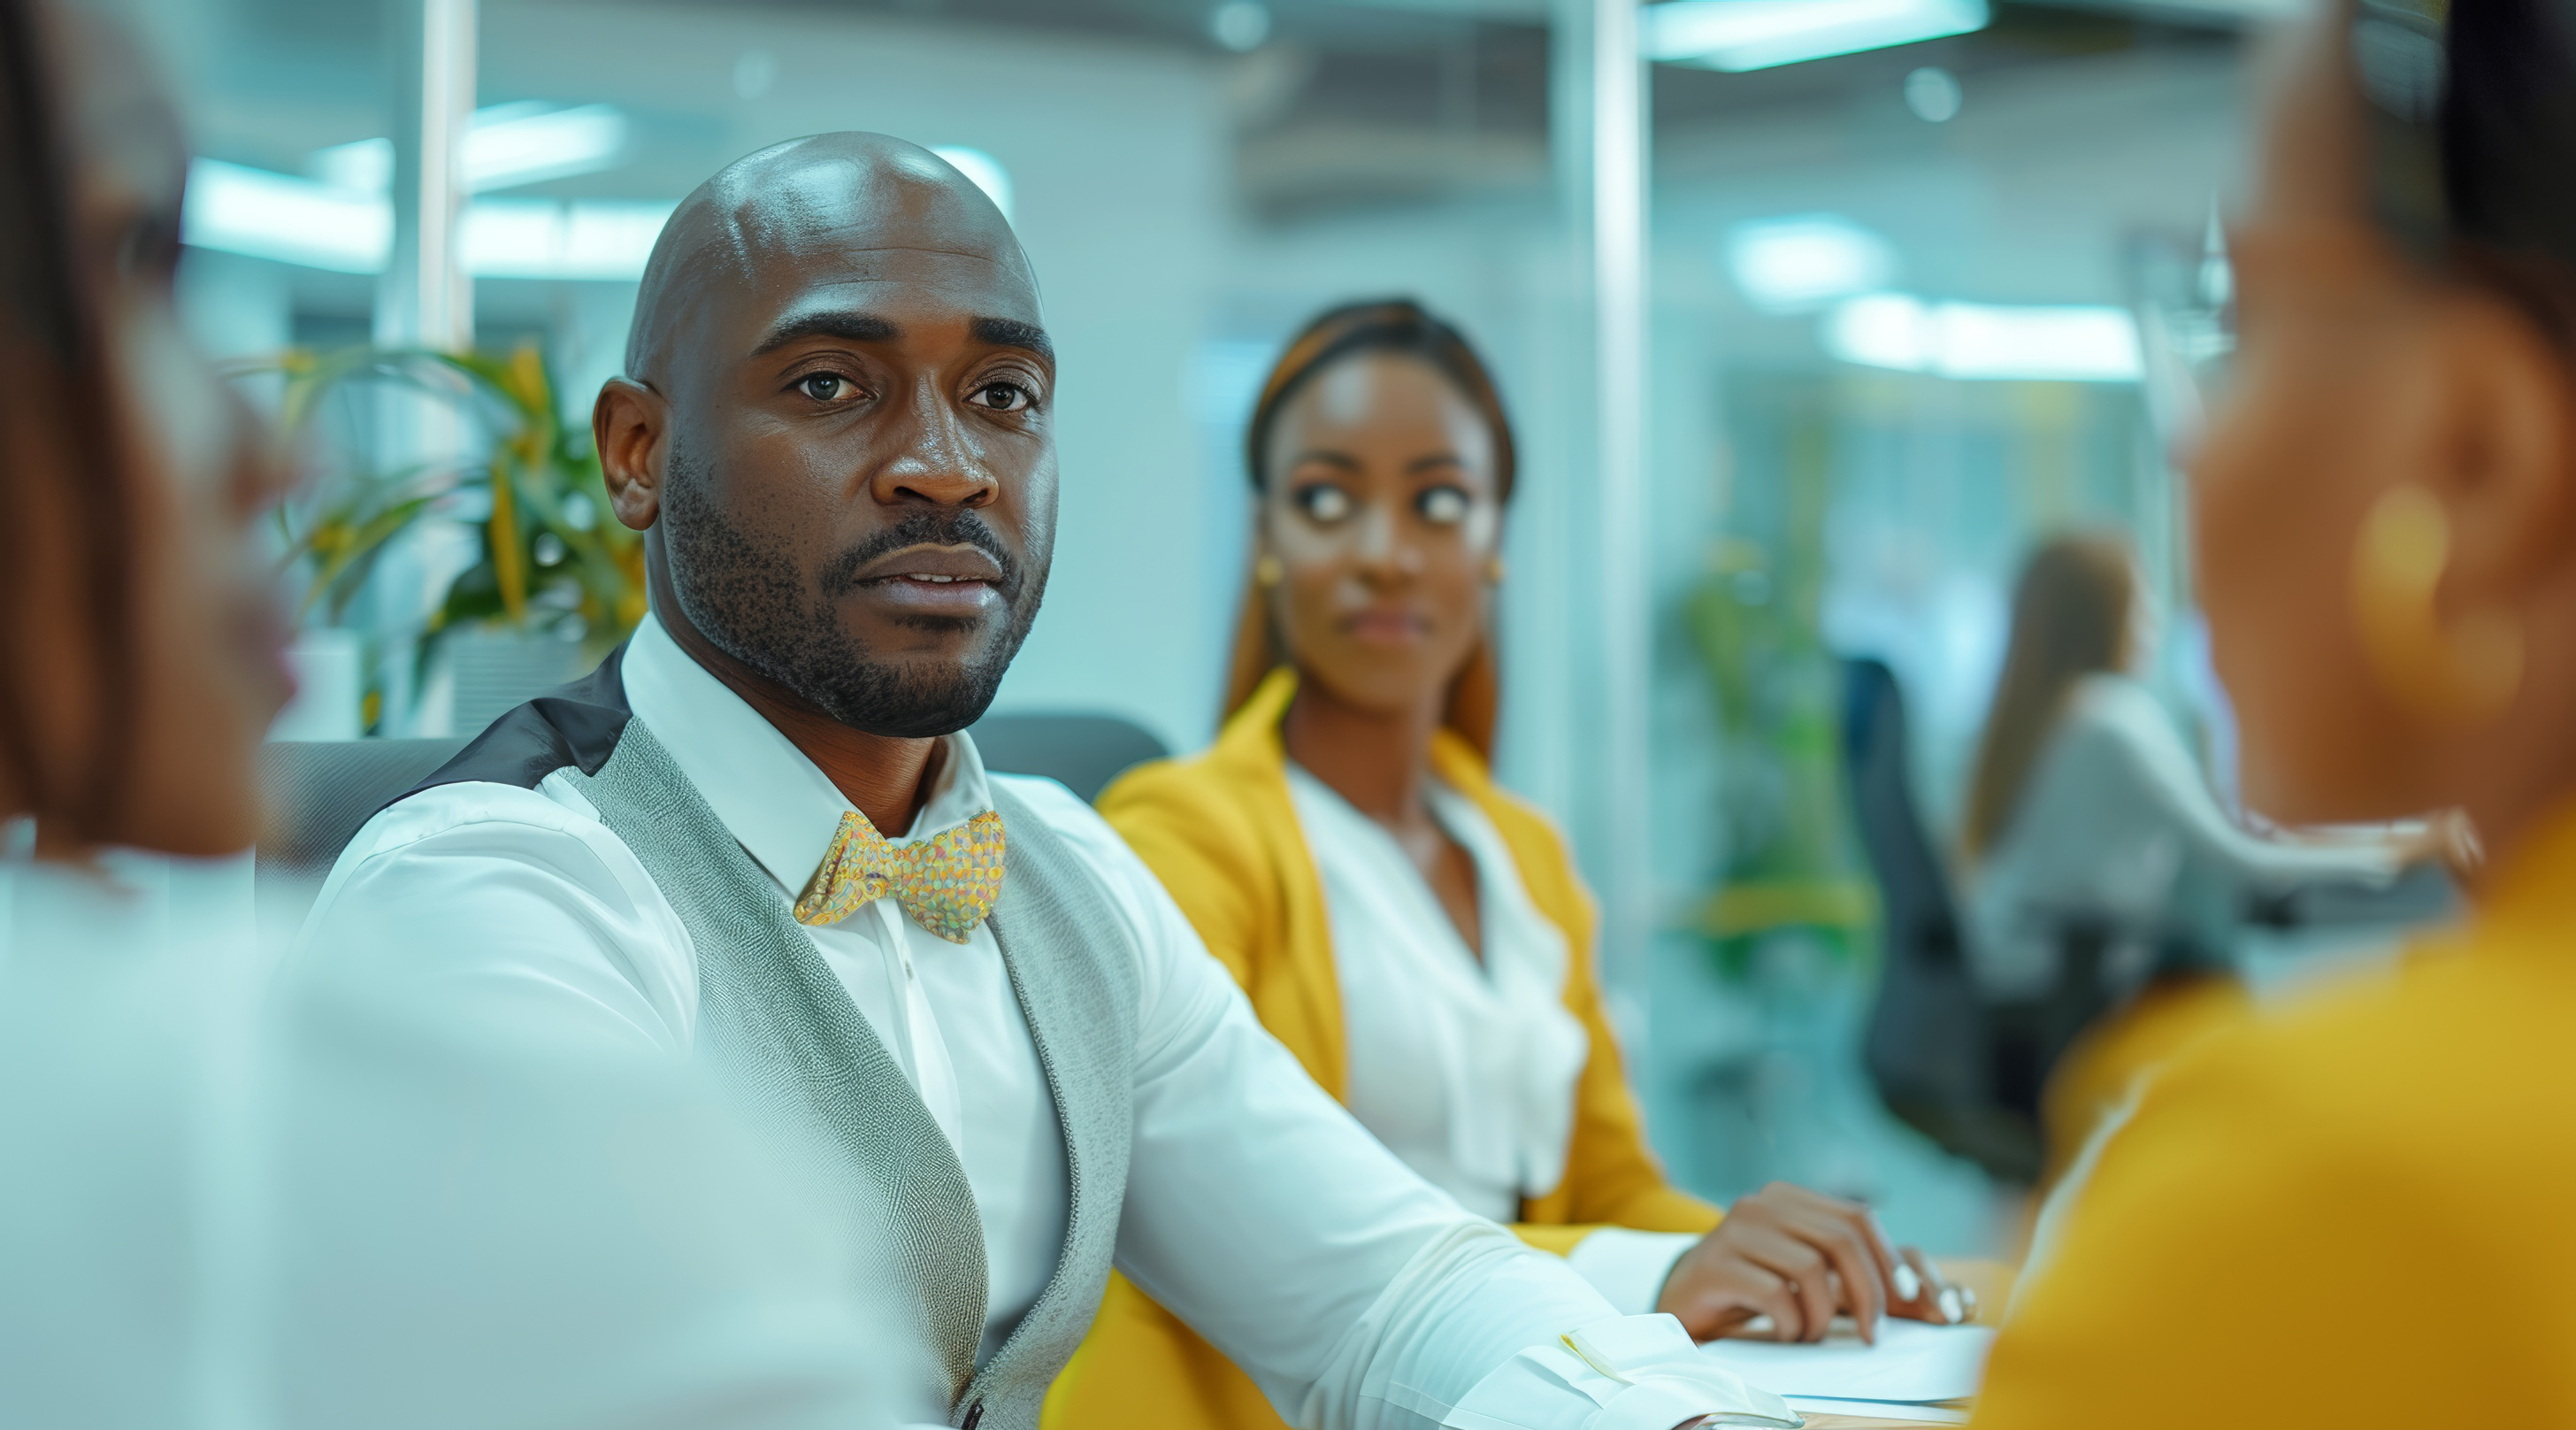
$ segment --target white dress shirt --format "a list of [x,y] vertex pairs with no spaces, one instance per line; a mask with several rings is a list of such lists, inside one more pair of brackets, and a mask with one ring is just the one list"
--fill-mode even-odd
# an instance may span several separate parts
[[[1537,908],[1501,835],[1475,803],[1435,779],[1425,793],[1435,821],[1470,857],[1475,871],[1482,951],[1470,949],[1416,865],[1385,828],[1293,762],[1287,770],[1291,798],[1322,883],[1345,1022],[1346,1102],[1357,1119],[1413,1169],[1478,1214],[1500,1222],[1518,1221],[1522,1202],[1553,1190],[1564,1177],[1580,1076],[1590,1051],[1586,1030],[1563,1002],[1571,957],[1562,931]],[[1567,1259],[1624,1314],[1652,1312],[1674,1263],[1699,1237],[1605,1227],[1580,1241]]]
[[[1314,1084],[1266,1031],[1152,875],[1104,822],[1059,784],[983,773],[968,737],[950,736],[942,782],[909,837],[922,837],[977,811],[980,782],[1000,779],[1091,864],[1141,955],[1133,1139],[1117,1266],[1236,1360],[1292,1421],[1313,1426],[1465,1425],[1653,1430],[1744,1403],[1746,1389],[1694,1354],[1670,1318],[1625,1320],[1557,1259],[1534,1253],[1411,1174]],[[531,789],[473,782],[430,789],[379,814],[354,840],[321,892],[305,938],[361,956],[437,966],[447,1016],[472,1021],[488,1003],[530,1001],[654,1048],[688,1048],[696,1022],[697,955],[680,920],[636,859],[560,772]],[[1067,1210],[1062,1149],[1032,1043],[986,931],[961,947],[933,938],[884,901],[811,936],[958,1145],[988,1238],[992,1294],[985,1349],[1025,1310],[1055,1263]],[[629,645],[623,672],[630,704],[748,851],[776,878],[782,906],[809,881],[849,803],[810,760],[648,619]],[[912,1386],[901,1413],[921,1423],[946,1420],[945,1387]],[[1606,1346],[1635,1341],[1609,1362],[1571,1356],[1561,1338],[1584,1327]]]
[[247,903],[248,869],[114,853],[85,868],[0,858],[0,1426],[92,1430],[591,1430],[869,1430],[894,1423],[869,1348],[887,1333],[829,1263],[845,1239],[820,1192],[747,1138],[700,1069],[558,1022],[486,1018],[470,1028],[418,1018],[403,990],[336,978],[278,987],[271,952],[244,928],[211,929],[233,883]]

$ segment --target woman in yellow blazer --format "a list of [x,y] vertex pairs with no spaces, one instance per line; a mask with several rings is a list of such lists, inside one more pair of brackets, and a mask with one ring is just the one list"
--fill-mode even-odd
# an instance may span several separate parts
[[[1098,807],[1160,878],[1271,1031],[1404,1160],[1466,1204],[1569,1259],[1624,1312],[1671,1311],[1703,1339],[1765,1317],[1782,1338],[1819,1339],[1837,1310],[1958,1320],[1964,1303],[1915,1252],[1889,1249],[1864,1207],[1779,1184],[1739,1201],[1731,1216],[1668,1185],[1647,1149],[1592,968],[1593,909],[1558,836],[1543,817],[1493,784],[1487,764],[1498,694],[1487,632],[1503,505],[1513,477],[1511,434],[1489,374],[1457,332],[1411,303],[1391,300],[1329,311],[1291,343],[1264,388],[1246,443],[1259,502],[1256,576],[1232,664],[1226,726],[1209,752],[1136,770],[1104,793]],[[1046,1411],[1050,1430],[1277,1425],[1279,1417],[1249,1379],[1123,1278],[1114,1279],[1092,1336],[1060,1379]]]
[[2383,821],[2442,807],[2465,812],[2490,852],[2464,924],[2379,973],[2217,1032],[2158,1072],[2075,1186],[2054,1250],[2036,1251],[1995,1352],[1976,1423],[2002,1430],[2250,1424],[2265,1427],[2576,1426],[2576,1034],[2576,376],[2576,10],[2561,0],[2343,1],[2315,24],[2273,125],[2255,211],[2231,239],[2242,333],[2231,401],[2193,464],[2196,574],[2218,666],[2238,713],[2247,800],[2283,823]]

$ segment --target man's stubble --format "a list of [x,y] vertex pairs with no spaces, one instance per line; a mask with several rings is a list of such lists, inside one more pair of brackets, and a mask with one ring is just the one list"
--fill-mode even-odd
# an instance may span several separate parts
[[[886,737],[915,738],[943,735],[969,726],[988,709],[1041,604],[1048,562],[1042,549],[1030,564],[1014,560],[979,514],[959,508],[923,509],[849,551],[837,553],[811,578],[799,572],[787,554],[737,525],[719,502],[708,467],[675,443],[668,459],[660,527],[674,593],[688,623],[725,653],[854,729]],[[831,605],[862,566],[887,552],[923,543],[975,545],[1003,569],[1004,625],[962,661],[939,668],[885,661],[842,625]],[[1048,533],[1033,533],[1033,545],[1042,547]]]

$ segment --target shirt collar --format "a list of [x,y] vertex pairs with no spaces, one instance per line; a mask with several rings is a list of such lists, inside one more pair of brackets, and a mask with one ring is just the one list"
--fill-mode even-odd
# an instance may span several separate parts
[[[739,843],[790,893],[805,887],[827,851],[843,817],[855,808],[825,774],[771,723],[679,646],[650,611],[629,641],[621,670],[630,710],[649,728]],[[971,737],[962,731],[945,737],[946,757],[929,798],[898,844],[929,838],[992,808],[988,777]]]

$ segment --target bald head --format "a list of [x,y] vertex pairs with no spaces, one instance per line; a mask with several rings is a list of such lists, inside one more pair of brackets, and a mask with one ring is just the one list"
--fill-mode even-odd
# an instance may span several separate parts
[[679,205],[654,246],[644,274],[626,356],[627,373],[655,387],[665,380],[672,343],[701,336],[712,311],[753,298],[776,283],[777,271],[841,259],[856,275],[872,268],[869,256],[909,251],[945,253],[987,262],[1015,281],[1035,308],[1035,280],[1018,239],[989,197],[962,173],[923,147],[886,135],[848,130],[785,141],[736,160],[700,186]]
[[805,138],[757,152],[720,172],[679,207],[656,245],[639,299],[625,376],[606,383],[594,410],[594,434],[617,517],[646,534],[646,573],[653,611],[685,649],[765,711],[830,721],[870,736],[915,739],[960,729],[982,713],[1038,609],[1051,554],[1057,489],[1051,418],[1056,364],[1025,255],[1000,213],[970,181],[924,149],[879,135],[846,133]]

